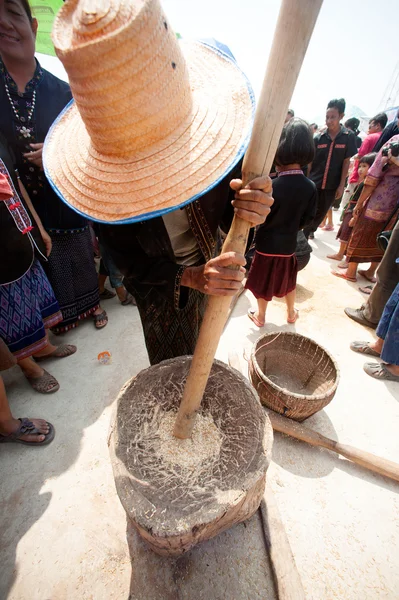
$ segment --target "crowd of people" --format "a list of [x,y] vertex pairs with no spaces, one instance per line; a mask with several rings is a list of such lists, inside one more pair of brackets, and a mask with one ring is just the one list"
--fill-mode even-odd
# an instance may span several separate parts
[[[353,350],[383,357],[381,367],[367,367],[369,375],[399,381],[399,301],[398,276],[399,234],[397,222],[399,194],[399,160],[391,143],[399,140],[397,122],[389,125],[383,112],[370,119],[368,135],[362,141],[358,135],[359,120],[351,118],[342,125],[346,104],[342,98],[328,102],[325,127],[309,125],[289,110],[276,155],[272,177],[258,177],[242,189],[240,159],[186,206],[153,218],[119,225],[95,222],[63,201],[49,181],[43,166],[43,144],[52,124],[71,99],[74,90],[41,67],[35,56],[36,19],[32,17],[28,0],[15,0],[0,5],[0,249],[2,258],[0,268],[0,370],[18,364],[33,390],[45,394],[57,392],[60,383],[40,365],[48,358],[64,359],[77,351],[76,346],[66,343],[54,344],[50,335],[66,334],[83,319],[92,318],[96,329],[107,327],[108,317],[100,303],[116,295],[123,306],[135,303],[140,313],[150,364],[194,352],[208,295],[235,295],[247,274],[246,286],[257,299],[257,309],[248,311],[248,316],[259,328],[265,324],[267,304],[276,296],[286,299],[288,323],[295,323],[299,315],[295,305],[297,271],[308,263],[312,249],[308,239],[314,239],[317,229],[333,230],[332,207],[343,205],[343,220],[338,233],[339,251],[328,258],[340,261],[334,275],[355,282],[358,263],[372,263],[368,270],[357,272],[373,283],[378,265],[377,281],[366,306],[346,314],[365,324],[378,325],[376,344],[353,343]],[[48,444],[54,437],[54,426],[41,419],[13,418],[2,380],[0,384],[0,443]],[[231,252],[215,256],[221,232],[228,232],[234,213],[256,228],[252,251],[246,256]],[[385,254],[376,241],[382,230],[393,231]],[[115,293],[106,287],[107,276]],[[95,256],[102,259],[97,270]]]

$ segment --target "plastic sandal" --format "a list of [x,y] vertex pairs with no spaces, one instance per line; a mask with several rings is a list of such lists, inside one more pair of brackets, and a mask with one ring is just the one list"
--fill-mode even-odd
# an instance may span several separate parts
[[399,375],[394,375],[389,371],[384,363],[366,363],[363,368],[366,373],[375,379],[399,382]]
[[111,299],[115,297],[116,295],[116,293],[112,292],[106,288],[104,288],[104,289],[99,295],[101,300]]
[[363,354],[367,354],[375,357],[379,357],[380,355],[379,353],[371,348],[368,342],[359,341],[355,341],[350,344],[351,351],[352,350],[355,352]]
[[[49,427],[49,431],[46,435],[38,431],[33,423],[27,418],[20,418],[19,420],[21,424],[18,430],[8,435],[0,435],[0,443],[18,443],[26,445],[35,446],[41,446],[49,444],[54,439],[55,435],[55,431],[54,427],[50,422],[46,422]],[[19,438],[24,435],[45,435],[45,439],[40,442],[27,441]]]
[[350,282],[355,282],[357,281],[357,277],[353,278],[347,276],[346,273],[342,272],[335,271],[331,271],[331,273],[337,277],[344,279]]
[[373,286],[369,285],[370,286],[362,286],[358,288],[361,292],[367,295],[370,295],[373,289]]
[[63,345],[58,346],[54,351],[49,354],[41,356],[33,356],[36,362],[39,362],[51,358],[64,358],[69,356],[73,354],[77,351],[77,347],[73,345],[65,344],[61,344]]
[[255,317],[255,311],[251,309],[248,309],[247,315],[256,326],[260,328],[264,326],[266,324],[261,322]]
[[133,296],[128,292],[127,293],[125,300],[121,301],[121,305],[126,306],[130,304],[136,305],[136,302]]
[[[104,328],[107,324],[108,322],[108,318],[107,314],[105,310],[98,314],[93,314],[94,323],[96,329],[100,329]],[[105,321],[105,323],[101,325],[98,323],[101,321]]]
[[289,318],[287,318],[287,323],[292,324],[293,324],[298,320],[299,316],[299,312],[296,308],[295,310],[295,317],[291,319]]
[[54,393],[59,390],[60,386],[57,380],[49,373],[45,369],[41,377],[25,377],[35,391],[43,394],[47,394]]

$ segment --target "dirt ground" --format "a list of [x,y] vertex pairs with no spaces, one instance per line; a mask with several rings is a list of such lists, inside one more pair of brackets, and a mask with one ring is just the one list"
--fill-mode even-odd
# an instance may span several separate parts
[[[68,342],[78,345],[78,353],[62,361],[52,361],[47,367],[58,379],[62,387],[56,395],[42,396],[30,390],[17,367],[6,373],[5,380],[12,409],[16,416],[45,417],[56,426],[56,439],[49,447],[33,448],[13,444],[0,447],[1,490],[0,561],[0,600],[266,600],[276,598],[258,512],[252,519],[199,546],[178,560],[160,558],[147,549],[128,522],[115,490],[106,440],[115,397],[126,380],[148,365],[137,308],[111,300],[104,303],[110,318],[107,328],[97,332],[89,321],[65,337]],[[268,473],[308,600],[396,600],[399,596],[399,484],[370,472],[330,452],[317,449],[275,433],[273,461]],[[270,306],[264,331],[295,330],[316,340],[332,353],[340,366],[341,380],[333,403],[307,421],[308,425],[330,437],[399,462],[399,384],[374,381],[363,372],[364,357],[351,352],[348,344],[355,339],[373,340],[374,332],[349,320],[343,312],[344,306],[359,307],[364,298],[357,286],[331,276],[331,262],[325,257],[337,244],[333,232],[317,232],[311,263],[298,277],[298,307],[301,315],[295,326],[287,325],[284,301],[275,300]],[[239,299],[219,345],[217,357],[226,361],[229,349],[238,349],[242,362],[260,333],[245,314],[254,300],[248,292]],[[112,365],[100,366],[96,355],[106,349],[112,353]]]

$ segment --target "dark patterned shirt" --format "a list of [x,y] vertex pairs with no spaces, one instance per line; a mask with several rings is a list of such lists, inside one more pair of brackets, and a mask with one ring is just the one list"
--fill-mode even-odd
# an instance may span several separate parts
[[[28,161],[23,154],[32,150],[30,143],[43,143],[50,127],[53,122],[72,97],[69,85],[42,68],[38,62],[33,78],[27,83],[24,94],[19,92],[16,84],[0,59],[0,131],[5,137],[16,157],[16,166],[32,201],[46,229],[68,230],[82,228],[87,224],[86,220],[71,209],[55,194],[47,180],[43,171]],[[29,114],[33,104],[34,90],[36,94],[34,110],[30,119]],[[5,82],[8,88],[17,117],[6,92]]]
[[314,138],[315,148],[315,157],[312,163],[310,178],[316,185],[317,189],[324,190],[336,190],[340,184],[341,177],[344,160],[353,156],[357,153],[357,147],[354,133],[342,126],[341,130],[333,141],[330,137],[327,130],[321,133],[317,133]]

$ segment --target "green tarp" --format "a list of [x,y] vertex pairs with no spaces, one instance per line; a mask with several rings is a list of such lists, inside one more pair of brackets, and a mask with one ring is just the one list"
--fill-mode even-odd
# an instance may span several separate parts
[[30,0],[30,4],[33,16],[38,20],[38,29],[36,43],[36,51],[39,53],[55,56],[56,55],[54,49],[51,39],[51,32],[54,19],[58,11],[63,4],[63,0]]

